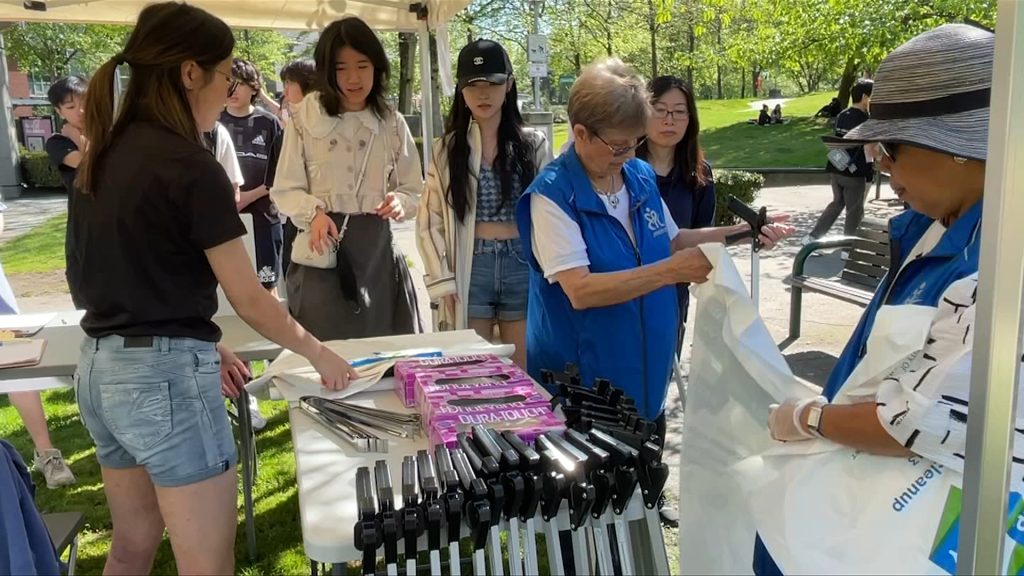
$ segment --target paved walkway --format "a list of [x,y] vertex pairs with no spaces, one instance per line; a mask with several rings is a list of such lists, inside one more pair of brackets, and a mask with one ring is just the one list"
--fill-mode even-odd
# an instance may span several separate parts
[[23,193],[20,197],[4,200],[7,208],[4,212],[4,229],[0,237],[0,245],[31,230],[52,217],[66,211],[67,205],[67,195],[63,192],[41,191],[31,191]]

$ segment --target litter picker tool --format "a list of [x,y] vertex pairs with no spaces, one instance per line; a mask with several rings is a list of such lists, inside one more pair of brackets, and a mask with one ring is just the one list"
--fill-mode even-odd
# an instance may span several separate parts
[[444,524],[444,512],[440,497],[441,485],[430,452],[420,449],[417,454],[417,469],[422,503],[421,524],[426,530],[431,576],[441,576],[441,568],[440,551],[441,545],[441,531]]
[[376,551],[382,542],[380,526],[377,514],[377,507],[375,499],[373,481],[368,467],[359,467],[356,474],[356,489],[357,495],[358,517],[354,532],[356,549],[362,552],[363,575],[374,575],[376,566]]
[[759,252],[763,246],[760,240],[760,232],[762,228],[770,223],[766,208],[755,209],[745,204],[734,196],[730,195],[728,205],[728,209],[748,225],[750,230],[732,235],[726,236],[726,245],[750,237],[751,241],[751,298],[757,308],[759,302]]
[[452,576],[461,576],[461,558],[459,544],[463,516],[465,512],[465,496],[462,491],[460,479],[451,457],[449,450],[443,445],[437,445],[435,450],[438,475],[440,482],[440,488],[443,492],[442,500],[448,541],[450,569]]
[[398,572],[397,564],[398,560],[398,541],[401,537],[397,514],[395,510],[394,493],[392,485],[389,466],[385,460],[377,460],[375,464],[375,472],[377,487],[379,519],[384,547],[386,568],[388,576],[397,576]]

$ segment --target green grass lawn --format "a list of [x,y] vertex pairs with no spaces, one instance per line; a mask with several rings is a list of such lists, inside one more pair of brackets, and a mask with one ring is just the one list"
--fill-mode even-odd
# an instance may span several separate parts
[[[302,548],[294,462],[285,402],[263,402],[260,409],[268,419],[268,426],[258,435],[259,472],[254,493],[256,514],[256,531],[260,555],[257,563],[249,563],[244,539],[244,521],[239,500],[238,535],[236,539],[237,573],[245,575],[278,574],[309,574],[309,565]],[[77,478],[77,484],[66,489],[48,490],[39,473],[35,473],[37,507],[43,512],[78,510],[86,515],[86,526],[79,551],[78,571],[82,574],[100,574],[109,549],[111,524],[92,440],[81,422],[72,389],[47,391],[43,395],[52,441],[61,449]],[[0,396],[0,437],[12,442],[27,460],[32,455],[32,445],[18,415],[5,396]],[[165,540],[160,547],[153,574],[175,574],[176,570],[169,543]]]
[[0,246],[0,261],[6,274],[14,274],[30,272],[47,272],[65,268],[65,262],[64,242],[65,242],[67,216],[63,213],[49,219],[30,231],[9,241]]
[[[757,117],[758,112],[751,107],[752,100],[703,100],[698,102],[701,125],[701,142],[711,163],[717,168],[781,168],[786,167],[819,168],[824,165],[825,151],[819,137],[832,132],[823,119],[812,119],[813,115],[831,98],[832,92],[822,92],[791,99],[783,103],[783,115],[791,121],[787,124],[770,126],[757,126],[746,122]],[[553,143],[556,153],[568,139],[568,124],[554,125]]]

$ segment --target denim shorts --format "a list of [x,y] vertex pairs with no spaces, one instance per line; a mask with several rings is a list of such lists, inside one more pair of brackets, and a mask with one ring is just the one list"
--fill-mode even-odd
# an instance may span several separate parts
[[529,288],[529,268],[523,252],[523,245],[519,238],[505,240],[475,240],[471,279],[470,278],[468,311],[470,319],[481,319],[505,321],[520,321],[526,318],[528,292]]
[[185,338],[108,336],[98,339],[87,337],[82,344],[75,386],[80,415],[96,445],[97,458],[102,467],[117,469],[144,466],[156,486],[174,487],[192,484],[220,475],[236,463],[237,457],[233,436],[220,388],[220,359],[214,343]]

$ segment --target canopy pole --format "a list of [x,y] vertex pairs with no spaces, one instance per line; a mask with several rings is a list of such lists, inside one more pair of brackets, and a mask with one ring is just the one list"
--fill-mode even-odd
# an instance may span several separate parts
[[419,39],[421,92],[421,117],[423,168],[425,174],[431,160],[433,137],[433,105],[432,101],[433,93],[432,86],[430,38],[428,20],[422,16],[419,21],[418,38]]
[[20,162],[17,134],[8,82],[9,75],[7,61],[7,53],[5,48],[3,31],[10,27],[11,23],[0,23],[0,109],[0,165],[0,194],[4,200],[19,196],[22,192],[19,166]]
[[1003,547],[1007,530],[1008,489],[1016,410],[1016,396],[1021,358],[1020,340],[1022,301],[1024,290],[1024,228],[1020,224],[1024,219],[1024,146],[1019,134],[1024,133],[1024,28],[1024,6],[1016,0],[999,0],[998,9],[983,217],[981,255],[975,327],[961,521],[957,574],[1005,574]]

